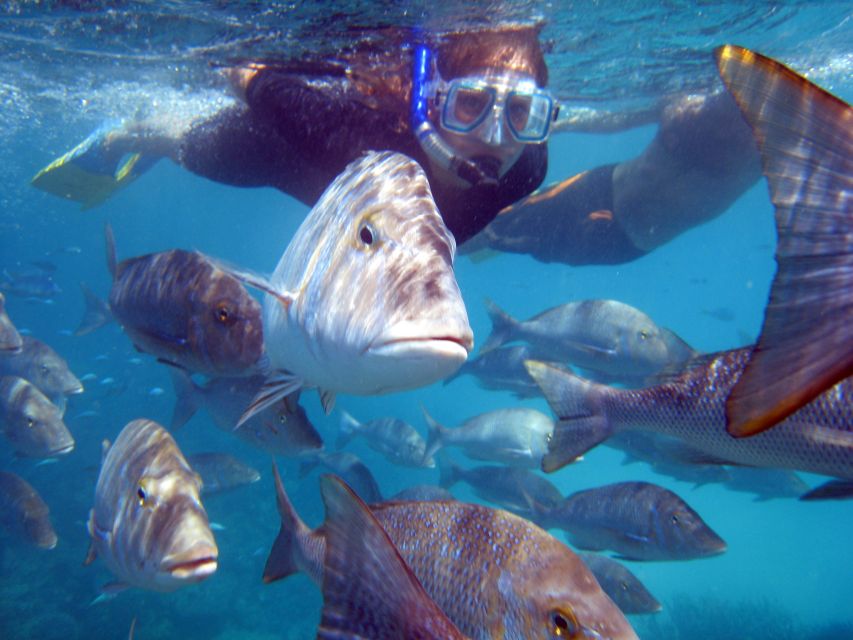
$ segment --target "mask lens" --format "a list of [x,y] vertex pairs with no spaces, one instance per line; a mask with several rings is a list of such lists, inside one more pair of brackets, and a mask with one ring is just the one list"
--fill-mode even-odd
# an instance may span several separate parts
[[468,85],[456,85],[451,88],[447,98],[447,102],[443,111],[443,125],[450,130],[466,132],[471,130],[481,123],[491,110],[494,103],[494,92],[488,88]]
[[547,137],[553,113],[553,100],[547,93],[541,92],[529,93],[513,91],[507,96],[506,114],[507,122],[513,134],[521,142],[543,142]]

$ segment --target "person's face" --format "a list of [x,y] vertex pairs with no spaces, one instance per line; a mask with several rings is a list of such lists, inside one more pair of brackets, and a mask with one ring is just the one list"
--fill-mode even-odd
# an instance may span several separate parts
[[467,121],[477,123],[465,132],[453,130],[441,122],[443,103],[436,109],[433,118],[441,135],[458,154],[470,160],[488,158],[499,164],[499,176],[505,174],[519,158],[526,143],[517,140],[510,128],[510,119],[519,107],[511,100],[506,100],[511,91],[521,83],[532,84],[532,78],[504,72],[478,75],[477,82],[489,87],[489,92],[482,92],[461,90],[454,93],[451,102],[454,117],[458,119],[457,124],[463,127]]

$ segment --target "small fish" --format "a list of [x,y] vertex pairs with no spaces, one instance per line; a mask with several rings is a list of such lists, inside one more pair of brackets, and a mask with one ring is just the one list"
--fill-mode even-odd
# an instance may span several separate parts
[[731,476],[728,469],[722,465],[724,461],[713,461],[705,454],[679,440],[656,433],[644,431],[622,431],[615,434],[603,444],[626,452],[623,464],[639,461],[649,464],[655,473],[700,486],[710,483],[724,483],[730,480]]
[[72,245],[61,247],[50,251],[45,255],[51,256],[60,255],[64,254],[67,255],[77,255],[82,254],[82,248],[78,246]]
[[595,576],[602,588],[621,610],[625,614],[647,614],[659,612],[663,607],[654,597],[637,577],[621,563],[606,556],[595,554],[583,553],[579,556]]
[[305,454],[299,470],[300,477],[304,477],[316,467],[320,466],[345,480],[348,485],[355,491],[362,500],[369,504],[381,502],[383,498],[378,483],[370,470],[356,455],[341,451],[330,453],[321,451]]
[[5,310],[5,296],[0,292],[0,353],[17,352],[22,349],[23,343],[21,336],[11,321]]
[[569,303],[549,309],[528,320],[519,323],[488,300],[487,309],[493,325],[492,332],[481,349],[481,354],[509,342],[520,341],[529,344],[533,358],[577,366],[613,381],[635,384],[668,370],[679,370],[697,353],[671,331],[659,327],[643,312],[629,305],[613,300],[584,300]]
[[527,469],[514,467],[492,466],[483,466],[466,469],[449,461],[440,463],[441,478],[439,484],[447,490],[460,480],[470,485],[478,497],[537,523],[539,510],[544,509],[546,513],[557,507],[563,500],[563,496],[553,484],[542,476]]
[[335,394],[377,395],[425,386],[446,377],[460,367],[473,347],[473,338],[464,303],[453,272],[455,242],[437,210],[425,173],[415,161],[396,152],[371,152],[350,164],[329,186],[293,237],[268,283],[260,284],[267,292],[264,302],[264,338],[272,369],[281,371],[268,380],[267,388],[256,399],[246,416],[303,386],[319,388],[327,412],[331,411]]
[[145,255],[117,262],[112,232],[108,225],[106,232],[108,264],[113,280],[108,303],[104,303],[84,287],[88,311],[75,334],[83,335],[94,330],[112,318],[116,319],[138,350],[153,355],[160,360],[191,371],[211,376],[240,376],[254,373],[264,366],[260,304],[248,293],[240,282],[202,253],[174,250]]
[[217,452],[207,452],[188,455],[187,460],[194,471],[200,475],[202,480],[201,494],[209,494],[220,493],[234,488],[257,482],[260,478],[260,474],[257,470],[237,459],[230,454]]
[[468,457],[478,460],[497,462],[513,466],[536,468],[540,466],[543,455],[548,452],[548,442],[554,427],[553,421],[546,415],[536,410],[524,408],[514,408],[491,411],[469,419],[457,428],[447,428],[435,421],[424,408],[424,415],[429,428],[426,456],[431,457],[442,448],[450,446],[462,449]]
[[21,351],[14,353],[0,353],[0,376],[18,376],[24,378],[33,384],[64,413],[67,395],[83,393],[84,387],[80,380],[71,372],[66,361],[47,344],[30,336],[24,336]]
[[214,573],[217,567],[218,550],[199,496],[201,481],[188,464],[171,435],[157,423],[149,420],[135,420],[125,425],[112,447],[105,440],[103,459],[95,493],[95,503],[90,512],[88,527],[91,543],[86,565],[99,555],[119,581],[113,588],[137,587],[158,591],[172,591],[182,586],[201,581]]
[[704,357],[694,366],[666,383],[643,389],[618,389],[586,381],[562,369],[532,361],[528,362],[528,370],[541,387],[552,409],[559,417],[543,463],[543,471],[554,471],[617,432],[628,429],[647,430],[678,438],[716,464],[726,461],[733,464],[801,470],[846,479],[853,478],[853,379],[846,379],[772,429],[749,438],[734,439],[726,432],[725,411],[726,397],[751,357],[751,347],[721,352]]
[[430,501],[434,502],[446,500],[456,500],[451,492],[444,488],[433,485],[423,484],[421,485],[415,485],[402,490],[392,496],[388,500],[389,502],[398,501]]
[[129,364],[138,365],[142,364],[143,360],[141,358],[135,357],[131,357],[127,360]]
[[153,397],[157,397],[163,395],[165,392],[163,388],[159,387],[153,387],[148,391],[148,395]]
[[[628,622],[600,587],[585,565],[570,549],[537,526],[508,512],[455,501],[423,502],[392,502],[372,505],[369,510],[361,503],[350,497],[349,505],[358,505],[359,520],[370,515],[391,544],[432,601],[468,638],[481,639],[512,637],[529,639],[584,638],[619,639],[637,638]],[[366,550],[356,551],[355,546],[363,544],[365,529],[349,516],[339,523],[329,522],[313,531],[302,522],[285,493],[278,472],[274,467],[278,506],[282,525],[264,569],[264,582],[280,579],[302,570],[317,584],[324,584],[324,598],[330,583],[340,577],[325,574],[323,561],[332,555],[337,563],[361,565],[374,561],[366,556],[383,551],[369,536]],[[328,524],[340,528],[334,535],[344,539],[327,541],[325,531]],[[322,493],[329,509],[329,482],[341,483],[326,477],[322,484]],[[347,594],[358,590],[358,583],[348,585]],[[354,550],[341,553],[340,545]]]
[[100,381],[101,386],[106,386],[114,384],[116,382],[115,378],[111,377],[112,376],[107,376]]
[[0,524],[13,536],[43,549],[52,549],[57,545],[58,539],[50,520],[49,509],[47,505],[35,489],[27,482],[16,474],[0,470]]
[[755,501],[764,501],[773,499],[798,498],[807,493],[811,488],[792,470],[734,466],[727,469],[731,478],[725,483],[726,489],[755,494]]
[[224,531],[228,529],[223,525],[219,523],[215,522],[210,522],[210,529],[213,531]]
[[475,359],[469,360],[452,376],[444,380],[445,385],[462,375],[471,375],[476,377],[480,386],[487,389],[510,391],[518,397],[523,399],[541,395],[539,388],[529,375],[524,367],[524,361],[532,358],[529,345],[514,345],[505,347],[499,347],[479,354]]
[[726,544],[687,503],[674,493],[655,484],[643,482],[622,482],[573,493],[548,512],[543,512],[543,518],[549,528],[559,528],[565,531],[571,544],[580,549],[595,551],[610,549],[628,560],[688,560],[720,554],[726,550]]
[[91,381],[96,380],[98,376],[94,373],[89,372],[80,377],[81,382],[87,382]]
[[300,404],[298,392],[286,397],[255,415],[235,430],[235,426],[244,410],[263,384],[264,378],[260,376],[237,378],[213,378],[203,385],[197,385],[187,373],[174,367],[169,368],[177,398],[170,427],[173,431],[182,426],[202,407],[206,410],[217,427],[268,453],[290,457],[321,449],[324,443]]
[[0,289],[15,296],[42,301],[50,300],[60,293],[61,289],[54,280],[50,272],[39,268],[28,268],[11,272],[5,268],[0,275]]
[[23,378],[12,376],[2,376],[0,380],[0,426],[15,452],[23,456],[42,458],[52,457],[69,453],[74,449],[75,443],[71,434],[62,420],[62,415],[59,409],[32,384]]
[[366,440],[370,448],[380,453],[393,463],[403,466],[422,468],[435,468],[435,460],[431,457],[425,457],[426,443],[412,425],[400,419],[388,417],[371,420],[362,424],[345,411],[341,412],[339,437],[337,443],[337,448],[342,449],[355,437],[360,436]]

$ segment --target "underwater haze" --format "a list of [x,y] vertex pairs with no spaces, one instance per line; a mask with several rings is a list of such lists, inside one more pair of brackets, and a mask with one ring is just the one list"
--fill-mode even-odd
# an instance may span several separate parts
[[[77,443],[71,454],[45,461],[16,457],[9,446],[0,450],[0,468],[24,477],[46,501],[59,542],[53,550],[38,549],[0,528],[0,639],[125,638],[135,617],[135,637],[229,640],[314,639],[322,606],[321,592],[304,574],[266,585],[260,578],[279,525],[270,455],[216,428],[203,410],[173,434],[184,455],[225,450],[260,471],[260,481],[219,494],[202,496],[220,552],[215,575],[167,594],[133,588],[104,597],[100,587],[113,579],[102,560],[83,567],[90,539],[85,525],[93,503],[104,438],[113,441],[127,422],[144,417],[168,426],[176,400],[168,367],[136,349],[115,322],[80,338],[73,333],[85,311],[80,282],[105,298],[112,282],[104,250],[104,225],[113,226],[118,259],[177,248],[197,250],[259,273],[270,273],[310,208],[272,188],[240,189],[202,179],[166,160],[90,211],[29,186],[33,176],[107,120],[142,117],[157,112],[208,114],[235,102],[218,68],[246,60],[333,54],[342,46],[381,37],[381,27],[398,26],[442,31],[541,21],[551,88],[570,110],[595,114],[619,113],[644,123],[662,96],[721,89],[711,51],[720,44],[739,44],[773,57],[848,102],[853,96],[853,4],[849,2],[653,2],[342,2],[323,3],[159,2],[8,2],[0,10],[0,270],[48,270],[59,291],[47,298],[6,293],[6,310],[19,331],[50,344],[84,383],[85,392],[70,397],[64,418]],[[853,638],[853,512],[849,501],[800,502],[793,498],[765,500],[712,483],[699,486],[655,473],[644,463],[623,464],[622,452],[599,446],[578,462],[547,476],[564,495],[622,480],[654,482],[678,494],[727,542],[726,553],[698,560],[625,563],[661,604],[662,612],[628,617],[641,639]],[[572,300],[615,299],[636,307],[704,353],[752,344],[759,334],[774,268],[775,229],[766,181],[761,180],[724,213],[637,260],[622,265],[573,267],[505,253],[478,260],[457,254],[455,270],[478,348],[492,329],[484,302],[487,298],[521,320]],[[326,416],[315,389],[303,392],[301,403],[330,450],[334,450],[343,409],[360,421],[384,417],[402,418],[427,437],[423,406],[441,424],[452,426],[495,408],[528,407],[552,415],[543,397],[519,400],[512,393],[482,389],[470,375],[448,383],[374,398],[338,395],[335,411]],[[654,123],[609,133],[561,132],[550,137],[547,185],[593,167],[634,157],[653,139]],[[416,484],[438,484],[439,470],[394,465],[358,438],[345,446],[371,468],[384,497]],[[277,458],[285,485],[298,512],[313,527],[324,520],[316,470],[304,475],[296,458]],[[452,488],[459,500],[480,501],[465,484]],[[810,488],[827,479],[801,472]]]

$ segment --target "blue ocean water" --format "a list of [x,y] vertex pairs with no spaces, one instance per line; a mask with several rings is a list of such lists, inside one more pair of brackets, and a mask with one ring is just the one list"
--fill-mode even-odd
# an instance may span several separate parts
[[[849,2],[801,3],[670,2],[474,3],[474,8],[427,10],[425,3],[377,3],[366,9],[342,2],[301,7],[283,3],[161,3],[11,3],[0,11],[0,137],[0,268],[13,269],[36,260],[52,260],[61,291],[51,304],[7,296],[7,310],[17,326],[55,347],[77,375],[94,374],[84,394],[71,398],[66,420],[78,444],[74,452],[51,465],[0,454],[0,467],[25,476],[48,502],[60,542],[52,552],[28,547],[0,532],[0,638],[125,637],[132,618],[137,617],[136,638],[208,638],[217,639],[314,638],[321,602],[317,588],[303,575],[265,586],[259,576],[279,526],[268,456],[221,432],[201,413],[175,435],[183,451],[228,450],[262,471],[261,482],[204,501],[211,520],[225,527],[216,533],[220,554],[218,573],[204,582],[166,595],[134,589],[94,605],[99,586],[111,578],[102,563],[81,567],[88,545],[85,523],[93,496],[103,438],[113,439],[129,420],[143,416],[168,424],[175,399],[167,371],[148,356],[138,354],[115,325],[79,339],[70,335],[84,311],[79,281],[104,295],[111,284],[103,249],[103,224],[113,224],[119,258],[173,248],[197,249],[264,272],[271,270],[308,208],[273,189],[237,189],[203,180],[165,161],[103,205],[88,211],[28,187],[29,180],[40,168],[78,142],[105,119],[166,109],[212,111],[231,100],[212,68],[240,58],[313,50],[333,50],[366,25],[480,26],[505,21],[544,20],[552,87],[563,99],[600,110],[643,110],[663,93],[714,87],[711,49],[728,41],[754,47],[787,63],[848,101],[853,95],[853,6]],[[641,638],[853,638],[853,550],[853,515],[847,503],[755,502],[751,496],[708,484],[699,488],[654,474],[643,464],[621,465],[622,455],[602,446],[550,478],[565,493],[622,480],[651,480],[680,494],[729,543],[725,555],[679,563],[632,563],[630,568],[665,606],[661,614],[631,619]],[[704,352],[749,344],[759,331],[773,269],[774,226],[764,180],[717,219],[692,230],[640,260],[620,266],[580,267],[539,263],[525,256],[501,255],[479,263],[458,257],[457,275],[478,345],[491,329],[482,301],[487,297],[518,318],[570,300],[610,297],[636,306]],[[337,405],[362,420],[384,416],[402,417],[425,433],[421,404],[444,425],[490,410],[521,405],[549,411],[543,399],[519,402],[510,394],[481,390],[469,376],[449,384],[377,398],[340,397]],[[654,135],[653,125],[613,134],[560,133],[551,140],[548,182],[638,154]],[[396,468],[356,440],[348,447],[369,464],[386,496],[412,484],[437,482],[437,471]],[[299,480],[295,461],[280,460],[291,499],[310,525],[323,520],[315,473]],[[338,413],[325,417],[314,394],[305,393],[302,404],[331,447],[337,433]],[[475,500],[463,487],[457,496]],[[802,474],[814,486],[821,479]],[[80,252],[54,253],[71,246]]]

